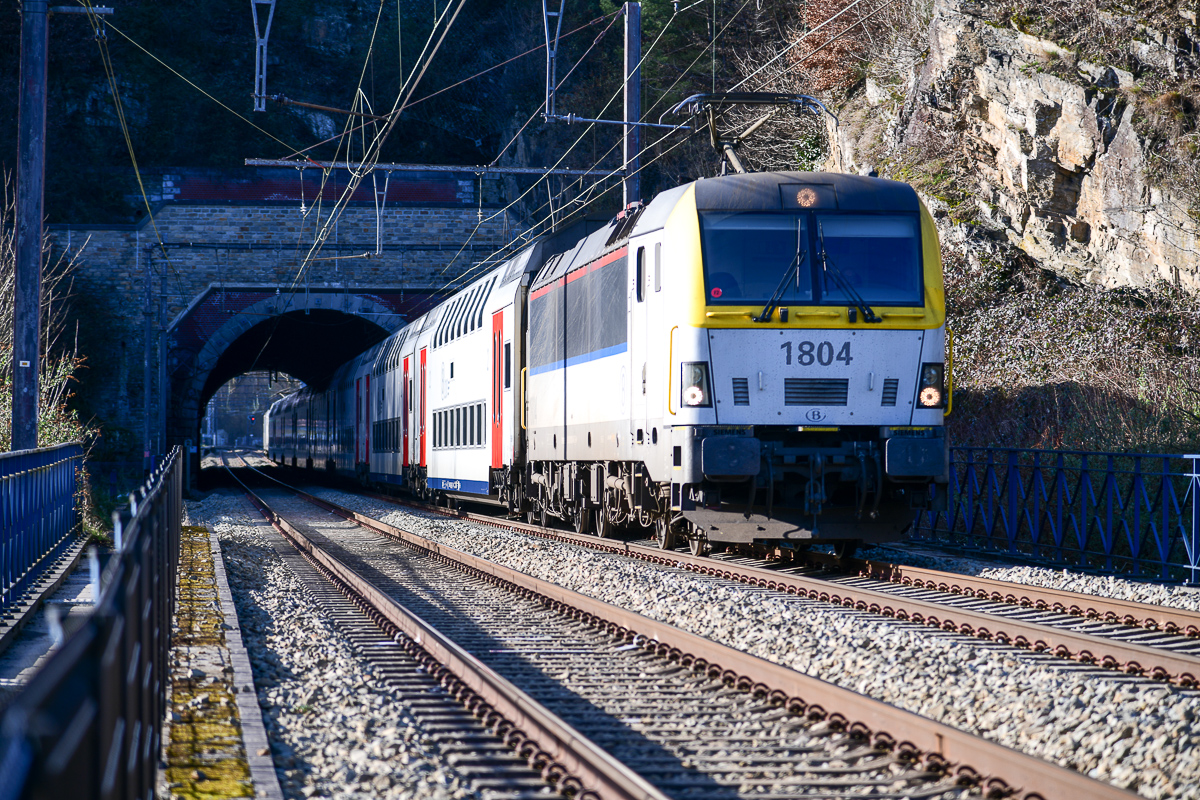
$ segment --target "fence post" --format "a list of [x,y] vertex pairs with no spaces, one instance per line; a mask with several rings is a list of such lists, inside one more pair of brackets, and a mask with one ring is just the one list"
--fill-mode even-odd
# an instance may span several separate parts
[[1200,553],[1198,549],[1200,534],[1200,454],[1192,454],[1183,456],[1191,461],[1191,471],[1188,475],[1189,481],[1187,492],[1191,494],[1191,530],[1184,532],[1187,552],[1189,561],[1188,567],[1190,575],[1186,583],[1190,585],[1198,585],[1198,572],[1200,568]]
[[1009,553],[1017,553],[1016,542],[1019,532],[1019,517],[1020,499],[1017,493],[1022,487],[1018,467],[1018,452],[1014,450],[1008,453],[1006,485],[1008,497],[1008,505],[1005,523],[1007,543],[1007,549]]

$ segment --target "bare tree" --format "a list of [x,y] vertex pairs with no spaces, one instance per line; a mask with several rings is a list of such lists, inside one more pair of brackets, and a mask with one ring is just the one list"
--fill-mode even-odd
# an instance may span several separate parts
[[[45,445],[84,438],[88,432],[67,404],[76,372],[82,364],[75,337],[67,342],[67,301],[72,292],[75,260],[83,248],[53,257],[48,238],[43,245],[43,266],[40,319],[41,325],[39,425],[39,441]],[[3,201],[0,205],[0,446],[7,450],[11,441],[11,411],[13,352],[13,321],[15,286],[15,198],[11,176],[5,175]]]

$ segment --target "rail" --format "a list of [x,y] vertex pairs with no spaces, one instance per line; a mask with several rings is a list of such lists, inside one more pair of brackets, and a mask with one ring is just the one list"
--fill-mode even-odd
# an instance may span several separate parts
[[986,448],[952,448],[946,511],[918,513],[912,538],[958,547],[969,551],[1008,554],[1060,566],[1162,580],[1200,583],[1200,455],[1176,456],[1171,455]]
[[64,641],[9,706],[0,720],[0,800],[15,800],[20,797],[129,798],[153,797],[160,744],[160,726],[165,711],[170,628],[173,613],[182,511],[183,456],[178,446],[158,467],[125,508],[114,513],[114,551],[101,572],[96,607],[80,628]]
[[[289,486],[291,492],[321,508],[392,539],[411,545],[443,563],[456,565],[473,578],[512,588],[524,598],[537,599],[556,612],[569,614],[588,624],[602,626],[631,644],[742,691],[752,692],[766,703],[815,721],[826,720],[832,728],[853,731],[875,748],[893,751],[898,759],[921,761],[931,770],[952,772],[965,784],[980,784],[986,796],[1010,796],[1023,800],[1087,797],[1093,800],[1135,797],[1127,791],[968,733],[674,627],[459,550],[393,526]],[[343,578],[336,568],[347,569],[327,554],[320,554],[331,573],[350,581],[368,604],[373,603],[376,590],[351,571]],[[646,560],[670,564],[675,560],[704,561],[720,573],[721,563],[641,548],[648,554]],[[410,636],[427,635],[390,616],[391,612],[373,606],[376,611]],[[319,554],[321,546],[301,535],[295,539],[308,554]],[[624,552],[625,548],[595,540],[597,549]],[[459,675],[459,681],[478,692],[473,678]],[[589,538],[556,531],[552,535],[572,540]],[[795,577],[772,574],[771,579],[802,580]],[[271,522],[288,524],[271,511]],[[488,693],[486,702],[496,704],[500,700]],[[527,528],[518,524],[502,523],[504,527]]]
[[78,442],[50,447],[0,454],[0,615],[6,614],[36,588],[39,581],[67,549],[81,528],[75,500],[83,463],[83,449]]

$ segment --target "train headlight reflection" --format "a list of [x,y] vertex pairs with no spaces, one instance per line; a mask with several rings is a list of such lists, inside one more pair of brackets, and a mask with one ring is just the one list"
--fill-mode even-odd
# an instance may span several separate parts
[[944,363],[924,363],[921,368],[918,392],[918,404],[924,408],[939,408],[943,406],[944,400]]
[[710,389],[709,370],[707,362],[686,362],[682,365],[681,404],[688,407],[708,407],[712,406]]

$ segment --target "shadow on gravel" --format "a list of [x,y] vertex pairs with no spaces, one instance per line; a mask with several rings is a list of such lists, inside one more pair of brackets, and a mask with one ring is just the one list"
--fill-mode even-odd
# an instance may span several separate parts
[[[580,623],[558,616],[538,603],[512,598],[502,609],[488,604],[482,597],[494,590],[489,584],[442,570],[420,570],[421,556],[378,552],[370,563],[330,541],[331,553],[353,567],[385,593],[449,637],[567,721],[582,734],[671,795],[720,799],[739,797],[738,787],[721,785],[710,775],[685,762],[695,757],[699,743],[692,730],[682,728],[667,735],[685,755],[677,755],[633,726],[640,724],[659,725],[662,721],[650,716],[620,716],[562,684],[573,670],[589,669],[614,657],[643,658],[638,650],[622,655],[623,646],[606,640]],[[647,659],[641,672],[647,694],[659,691],[659,680],[653,675],[663,664]],[[682,705],[695,701],[695,682],[671,678]],[[477,618],[488,614],[492,625],[502,625],[506,633],[498,637]],[[621,674],[614,670],[612,689],[618,690]],[[460,600],[447,599],[445,592],[458,593]]]

